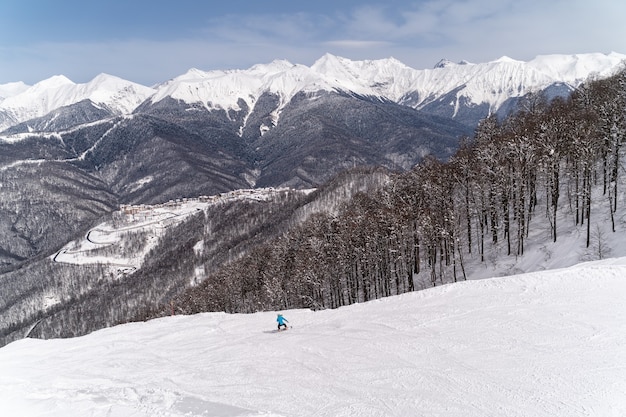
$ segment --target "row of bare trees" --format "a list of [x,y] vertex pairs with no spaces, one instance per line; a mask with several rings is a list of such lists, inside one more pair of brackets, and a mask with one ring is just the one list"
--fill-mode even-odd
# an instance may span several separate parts
[[[291,308],[331,308],[419,289],[440,283],[467,279],[467,257],[484,262],[490,248],[497,248],[510,257],[523,255],[533,224],[549,225],[545,237],[555,243],[559,236],[559,221],[571,221],[586,231],[586,245],[590,246],[592,209],[610,211],[614,229],[618,200],[621,144],[626,133],[626,70],[610,78],[590,81],[567,97],[548,100],[539,95],[526,99],[519,112],[501,121],[494,116],[481,121],[473,137],[463,140],[457,153],[447,163],[429,158],[409,172],[398,174],[376,193],[359,193],[337,214],[319,213],[281,237],[253,251],[240,260],[229,264],[175,301],[186,312],[211,311],[245,312]],[[540,216],[546,220],[533,221]]]

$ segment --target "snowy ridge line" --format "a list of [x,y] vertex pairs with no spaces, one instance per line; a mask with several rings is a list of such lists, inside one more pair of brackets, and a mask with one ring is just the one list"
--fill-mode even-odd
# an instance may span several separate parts
[[264,66],[254,66],[248,70],[214,71],[205,72],[194,69],[161,85],[149,100],[154,103],[169,97],[189,103],[200,103],[208,109],[241,110],[237,100],[242,99],[252,109],[262,94],[268,92],[280,96],[279,112],[299,92],[312,93],[323,91],[347,92],[361,96],[372,97],[403,104],[408,96],[415,97],[417,92],[418,100],[409,104],[417,109],[452,91],[459,90],[457,94],[467,97],[475,104],[488,103],[494,111],[508,98],[521,96],[544,88],[556,82],[562,82],[576,87],[593,74],[604,76],[611,75],[626,59],[626,55],[612,53],[610,54],[548,55],[540,56],[528,62],[519,61],[504,57],[487,63],[477,64],[465,63],[440,66],[433,69],[417,70],[409,67],[394,58],[377,60],[355,61],[327,54],[314,63],[311,67],[291,64],[285,61],[276,61]]
[[82,84],[75,84],[65,76],[59,75],[51,77],[25,89],[21,88],[15,89],[16,93],[0,101],[0,112],[9,116],[15,123],[0,123],[0,130],[4,130],[11,125],[46,115],[52,111],[62,107],[74,104],[84,100],[89,100],[97,107],[104,107],[116,114],[128,114],[155,92],[152,88],[135,83],[107,74],[100,74],[88,83]]
[[[84,124],[69,129],[57,132],[50,132],[22,133],[3,136],[0,136],[0,141],[12,143],[18,142],[25,139],[32,138],[42,138],[48,140],[55,139],[65,145],[63,139],[63,134],[70,134],[84,128],[112,122],[117,118],[113,117]],[[72,162],[84,160],[87,154],[95,149],[110,133],[124,122],[133,118],[133,115],[127,115],[115,123],[89,148],[76,157],[72,158],[60,159],[36,160],[40,162]],[[4,170],[22,163],[28,163],[29,159],[12,163],[0,168],[0,170]]]
[[257,64],[246,70],[221,70],[205,71],[193,69],[154,88],[144,86],[102,73],[87,84],[76,84],[63,76],[55,76],[29,87],[23,84],[0,85],[0,93],[9,96],[0,100],[0,115],[4,114],[6,121],[0,124],[0,131],[12,125],[47,114],[56,109],[88,99],[97,107],[110,109],[116,114],[130,114],[144,102],[156,103],[168,97],[191,104],[199,104],[208,110],[241,110],[238,100],[243,100],[252,111],[259,98],[266,92],[279,96],[279,105],[275,111],[276,117],[297,93],[346,92],[365,97],[372,97],[414,107],[418,109],[454,91],[476,104],[488,103],[493,112],[508,99],[540,90],[554,83],[563,83],[576,87],[592,75],[604,77],[613,74],[626,60],[626,55],[613,52],[609,54],[540,55],[528,62],[520,61],[505,57],[489,62],[476,64],[467,62],[438,64],[434,69],[414,69],[393,58],[355,61],[329,54],[324,55],[310,67],[278,59],[268,64]]
[[83,161],[88,153],[94,150],[110,133],[118,127],[124,122],[132,118],[132,116],[126,116],[121,120],[117,122],[110,128],[97,140],[94,143],[89,149],[85,150],[82,154],[75,158],[68,159],[67,161]]
[[[62,136],[66,134],[70,134],[81,130],[85,128],[91,127],[106,123],[110,123],[118,117],[111,117],[91,122],[82,124],[64,130],[45,132],[30,132],[0,135],[0,142],[13,143],[21,141],[29,138],[56,139],[63,142]],[[124,117],[128,119],[132,118],[132,114]],[[76,158],[71,158],[67,161],[73,160],[76,160]],[[59,161],[65,161],[67,160],[56,160]]]

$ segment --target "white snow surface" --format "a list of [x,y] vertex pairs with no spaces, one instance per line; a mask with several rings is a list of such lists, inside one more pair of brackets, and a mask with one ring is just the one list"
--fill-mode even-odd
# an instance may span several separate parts
[[30,87],[26,84],[22,82],[11,82],[13,83],[0,84],[0,103],[6,98],[16,95],[25,91]]
[[[107,74],[100,74],[88,83],[76,84],[64,76],[58,75],[42,81],[0,101],[0,111],[10,116],[13,120],[12,124],[43,116],[53,110],[89,99],[95,104],[104,106],[118,114],[129,114],[140,104],[154,93],[154,89]],[[0,124],[0,130],[9,126],[9,123]],[[3,90],[0,87],[0,96]]]
[[173,317],[118,326],[73,339],[17,341],[0,349],[0,402],[5,415],[49,417],[82,416],[168,416],[319,416],[455,416],[564,417],[581,416],[620,417],[626,414],[626,258],[618,258],[561,269],[508,277],[462,282],[333,310],[320,311],[296,310],[283,312],[293,328],[275,333],[275,313],[238,314],[212,313]]

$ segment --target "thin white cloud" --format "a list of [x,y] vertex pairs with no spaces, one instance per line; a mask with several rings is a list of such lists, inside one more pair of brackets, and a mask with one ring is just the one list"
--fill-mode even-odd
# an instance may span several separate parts
[[415,68],[429,68],[442,58],[483,62],[505,55],[524,60],[546,53],[626,52],[626,26],[622,21],[626,13],[626,3],[612,0],[556,0],[548,2],[537,0],[429,0],[406,3],[402,8],[393,8],[390,3],[362,6],[333,14],[313,13],[238,15],[222,16],[209,21],[205,28],[197,29],[193,38],[166,41],[125,39],[95,43],[74,42],[37,44],[20,49],[5,46],[0,52],[0,83],[22,80],[32,83],[55,74],[64,74],[77,82],[85,82],[102,71],[147,84],[164,81],[193,67],[204,69],[246,68],[256,63],[267,62],[279,58],[308,65],[327,52],[345,56],[352,59],[375,59],[393,56]]
[[431,0],[408,5],[404,10],[391,10],[384,5],[362,7],[356,10],[345,20],[346,38],[364,41],[371,40],[388,42],[396,50],[413,50],[412,55],[393,53],[410,65],[421,64],[416,55],[422,55],[429,63],[438,56],[479,61],[494,59],[502,55],[508,55],[521,59],[530,59],[540,53],[557,53],[626,51],[626,25],[621,21],[626,14],[626,3],[609,0],[600,0],[593,2],[586,0],[557,0],[549,2],[534,0],[520,1],[500,0]]
[[[28,46],[28,54],[18,54],[10,58],[12,65],[0,65],[0,84],[21,80],[31,84],[54,75],[63,74],[75,82],[87,82],[100,73],[104,72],[147,85],[151,85],[162,82],[179,75],[193,67],[205,70],[243,68],[280,58],[288,59],[296,63],[310,63],[311,59],[319,58],[326,48],[322,46],[312,53],[310,48],[301,48],[287,43],[273,42],[267,39],[239,43],[215,41],[210,39],[187,39],[165,42],[135,40],[100,43],[47,43]],[[12,52],[0,50],[0,62],[7,62]]]
[[387,47],[392,45],[389,41],[378,41],[356,40],[350,40],[346,39],[344,40],[336,40],[325,42],[323,43],[331,47],[344,48],[348,49],[355,48],[353,49],[372,48]]
[[203,32],[203,36],[207,39],[215,39],[242,44],[275,43],[289,44],[313,41],[324,37],[336,30],[336,21],[332,18],[323,14],[300,13],[293,14],[247,15],[230,15],[211,20]]

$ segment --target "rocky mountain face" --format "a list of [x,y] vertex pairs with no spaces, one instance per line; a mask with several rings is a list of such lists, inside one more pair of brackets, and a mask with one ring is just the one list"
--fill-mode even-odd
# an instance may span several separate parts
[[531,92],[545,91],[552,95],[564,95],[591,74],[610,74],[626,56],[615,54],[592,54],[584,55],[539,57],[527,63],[506,58],[483,64],[441,62],[432,70],[415,70],[392,58],[378,61],[352,61],[327,54],[310,67],[278,61],[244,70],[210,71],[191,70],[152,89],[102,73],[89,83],[77,84],[59,75],[30,87],[19,83],[0,85],[0,245],[0,268],[10,269],[28,259],[49,252],[122,203],[157,203],[177,198],[209,195],[240,188],[279,186],[306,188],[320,185],[344,169],[359,166],[381,166],[394,170],[408,169],[429,154],[445,159],[456,149],[459,137],[470,134],[480,119],[494,112],[510,112],[518,99]]

